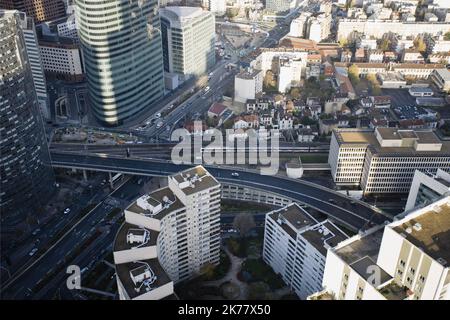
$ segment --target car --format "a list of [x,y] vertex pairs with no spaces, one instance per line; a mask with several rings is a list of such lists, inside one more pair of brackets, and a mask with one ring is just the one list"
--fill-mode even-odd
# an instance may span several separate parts
[[64,211],[64,214],[66,214],[70,212],[72,210],[70,208],[66,208]]
[[155,116],[156,118],[160,118],[161,117],[161,113],[157,113]]
[[213,76],[213,72],[212,72],[208,74],[210,75],[208,76],[212,77]]
[[32,256],[36,253],[38,249],[37,248],[33,248],[29,253],[29,256]]
[[329,201],[327,202],[331,202],[331,203],[335,202],[335,200],[331,198],[327,200]]
[[239,173],[235,172],[234,172],[230,175],[234,177],[239,177]]
[[161,128],[163,124],[162,120],[161,122],[158,122],[156,128]]

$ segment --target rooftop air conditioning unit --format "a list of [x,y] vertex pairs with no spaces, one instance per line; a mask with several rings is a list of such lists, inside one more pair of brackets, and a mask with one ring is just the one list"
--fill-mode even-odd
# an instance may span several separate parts
[[422,227],[420,223],[416,223],[415,225],[414,223],[413,229],[417,231],[421,231],[422,229]]

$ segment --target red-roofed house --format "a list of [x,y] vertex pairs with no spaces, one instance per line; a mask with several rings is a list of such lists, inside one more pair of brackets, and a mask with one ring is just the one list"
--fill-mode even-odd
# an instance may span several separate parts
[[215,118],[213,117],[219,118],[227,109],[227,107],[220,103],[216,102],[214,103],[213,103],[209,109],[207,114],[209,118]]

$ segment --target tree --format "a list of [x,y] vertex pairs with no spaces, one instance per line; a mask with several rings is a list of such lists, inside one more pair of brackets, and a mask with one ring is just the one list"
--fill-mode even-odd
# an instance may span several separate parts
[[206,280],[210,280],[214,278],[215,272],[215,266],[211,263],[205,263],[201,268],[200,272],[204,277]]
[[252,215],[247,213],[239,213],[234,219],[233,224],[234,228],[238,230],[241,237],[243,237],[247,236],[248,232],[253,228],[256,226],[254,219]]
[[339,44],[342,48],[343,47],[347,46],[348,42],[348,41],[347,39],[342,37],[342,38],[339,39]]
[[291,88],[290,93],[291,97],[294,99],[298,99],[300,96],[300,89],[296,87],[292,87],[294,88]]
[[386,51],[390,49],[391,44],[389,40],[390,39],[385,38],[381,40],[380,47],[381,50]]
[[450,41],[450,32],[446,32],[448,33],[445,33],[444,38],[444,40],[449,41]]
[[352,64],[348,69],[348,74],[351,81],[353,85],[354,85],[358,84],[360,80],[359,77],[359,69],[357,65],[356,64]]
[[416,49],[417,50],[422,53],[424,53],[425,52],[427,48],[425,42],[424,43],[423,38],[418,36],[414,41],[414,45]]
[[239,9],[235,8],[227,8],[226,15],[229,19],[231,19],[237,16],[239,12]]
[[371,90],[372,95],[380,95],[381,93],[381,89],[378,81],[375,74],[371,73],[367,75],[367,80],[369,81],[369,85]]

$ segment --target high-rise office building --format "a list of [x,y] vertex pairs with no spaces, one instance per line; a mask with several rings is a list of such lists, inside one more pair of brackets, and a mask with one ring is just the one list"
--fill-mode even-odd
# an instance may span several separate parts
[[65,14],[65,6],[63,0],[0,0],[0,8],[7,9],[15,9],[26,13],[28,16],[33,17],[35,22],[49,21],[54,19],[63,17]]
[[178,74],[181,81],[194,76],[199,76],[206,73],[215,63],[215,18],[211,12],[205,11],[198,7],[179,7],[172,6],[160,9],[161,25],[163,38],[164,68],[166,72]]
[[163,68],[163,59],[160,24],[158,13],[158,2],[154,0],[131,0],[126,2],[119,0],[108,1],[106,5],[104,0],[87,1],[83,0],[75,0],[77,22],[80,41],[82,46],[85,69],[91,106],[94,115],[101,122],[108,125],[116,125],[146,109],[149,105],[160,99],[164,93]]
[[138,299],[153,300],[173,297],[173,284],[185,280],[202,272],[202,267],[206,265],[218,265],[220,256],[220,184],[201,165],[168,177],[168,186],[139,198],[124,211],[125,221],[116,237],[114,247],[114,260],[116,267],[119,294],[121,300]]
[[27,54],[31,69],[34,85],[38,99],[40,111],[44,118],[49,119],[50,117],[49,102],[47,93],[46,82],[43,65],[39,49],[38,40],[34,22],[32,18],[27,16],[25,13],[20,13],[19,16],[21,23],[21,28],[24,36]]
[[28,58],[21,18],[21,14],[16,11],[0,11],[0,116],[0,174],[1,180],[0,189],[1,235],[14,231],[29,216],[33,216],[51,197],[54,184],[54,175],[49,163],[49,154],[42,119],[38,107],[38,102],[31,70],[31,64]]
[[337,185],[359,185],[364,193],[406,193],[410,190],[415,170],[425,170],[434,175],[439,168],[449,173],[450,169],[450,142],[442,139],[431,130],[427,129],[403,130],[395,128],[384,128],[378,127],[374,129],[335,129],[332,135],[328,163],[330,164],[332,176]]

